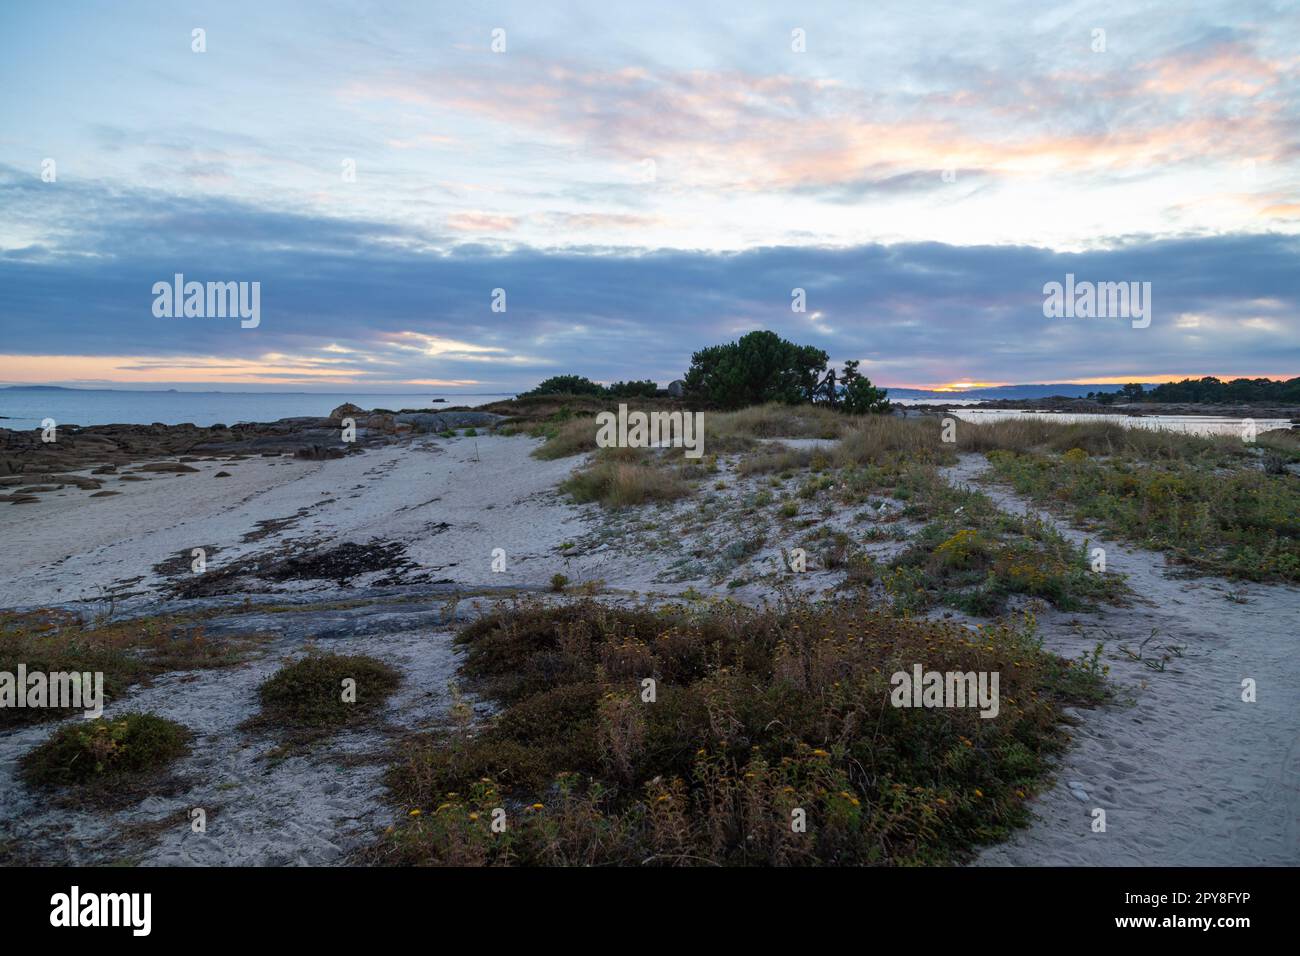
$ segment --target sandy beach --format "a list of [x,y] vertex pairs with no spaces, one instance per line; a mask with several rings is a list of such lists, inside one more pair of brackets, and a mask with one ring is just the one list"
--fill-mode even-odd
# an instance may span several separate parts
[[[545,591],[555,574],[615,604],[654,598],[770,600],[783,542],[769,534],[753,552],[719,566],[719,555],[751,531],[735,511],[760,481],[734,472],[735,456],[719,459],[719,489],[704,497],[620,512],[570,503],[555,487],[586,458],[536,459],[534,439],[487,435],[444,439],[421,437],[333,460],[305,461],[287,456],[194,462],[194,472],[111,483],[122,494],[98,499],[72,487],[21,507],[0,508],[0,606],[83,605],[91,612],[129,615],[145,609],[210,607],[210,633],[254,628],[274,636],[266,652],[239,669],[170,674],[107,711],[145,707],[194,727],[206,744],[180,768],[198,782],[185,793],[106,813],[69,811],[33,800],[14,781],[17,756],[51,731],[43,724],[0,734],[0,789],[9,794],[0,836],[23,843],[34,860],[107,863],[131,849],[141,863],[338,863],[385,819],[379,764],[371,755],[394,733],[445,719],[457,668],[449,625],[493,603],[493,589]],[[1074,712],[1073,740],[1049,788],[1033,805],[1035,823],[977,858],[980,865],[1293,865],[1300,860],[1300,760],[1295,690],[1300,684],[1300,589],[1176,575],[1160,555],[1112,542],[1099,542],[1137,596],[1129,605],[1080,614],[1039,609],[1039,629],[1048,649],[1073,659],[1102,642],[1117,694],[1113,703]],[[236,732],[258,685],[286,655],[337,644],[399,665],[409,680],[388,706],[386,729],[344,734],[319,751],[263,766],[269,745]],[[207,550],[209,574],[266,555],[284,555],[372,542],[398,546],[400,565],[336,580],[266,580],[239,576],[214,594],[186,600],[176,590],[188,578],[191,548]],[[968,455],[942,474],[956,486],[979,486],[1008,514],[1026,514],[1032,508],[1005,488],[989,484],[983,455]],[[195,804],[218,809],[222,841],[193,840],[178,831],[155,840],[148,822],[171,818]],[[798,577],[798,589],[811,596],[835,595],[844,572],[821,567]],[[300,614],[249,614],[245,603],[296,603]],[[1258,702],[1241,702],[1242,679],[1257,681]],[[897,540],[872,544],[882,558],[898,551]],[[1106,810],[1106,832],[1091,830],[1096,808]],[[828,525],[849,527],[849,514],[831,515]],[[1083,533],[1061,528],[1076,543]]]

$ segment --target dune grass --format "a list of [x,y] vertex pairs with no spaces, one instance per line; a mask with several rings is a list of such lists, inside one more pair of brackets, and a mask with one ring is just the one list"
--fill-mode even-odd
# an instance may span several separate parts
[[88,784],[105,787],[135,781],[143,775],[155,773],[189,752],[192,733],[181,725],[151,713],[130,713],[111,718],[73,721],[60,728],[47,740],[22,758],[21,772],[26,782],[33,786],[57,788]]
[[[845,465],[872,461],[890,452],[903,452],[916,459],[944,464],[952,463],[955,452],[1027,451],[1064,452],[1078,447],[1092,456],[1120,456],[1149,461],[1175,461],[1232,462],[1251,458],[1254,453],[1237,436],[1195,436],[1169,431],[1127,426],[1110,422],[1065,423],[1048,418],[1014,419],[984,423],[973,423],[955,419],[951,432],[952,442],[943,442],[945,416],[906,418],[891,416],[867,416],[854,420],[843,430],[836,460]],[[1280,432],[1260,434],[1259,444],[1272,450],[1296,448],[1296,442]]]
[[[20,663],[30,672],[87,672],[104,674],[104,704],[121,698],[132,684],[147,684],[152,678],[166,672],[235,666],[267,638],[256,634],[211,639],[206,636],[201,621],[191,618],[165,616],[106,621],[84,621],[80,616],[66,611],[45,610],[28,612],[0,611],[0,670],[15,674]],[[0,728],[68,717],[81,709],[0,707]]]
[[588,465],[577,471],[559,486],[578,503],[598,502],[605,506],[614,508],[677,500],[691,494],[691,485],[680,473],[665,463],[661,455],[642,449],[609,448],[600,450]]
[[1109,535],[1166,552],[1201,571],[1256,580],[1300,581],[1300,478],[1290,473],[1270,474],[1257,467],[1211,465],[1172,457],[1153,463],[1122,458],[1095,459],[1081,452],[1059,456],[1029,453],[995,452],[988,456],[995,473],[1018,491],[1044,504],[1066,507],[1074,520],[1103,529]]
[[[366,856],[370,862],[422,864],[696,865],[936,864],[957,861],[1026,820],[1025,799],[1043,782],[1049,755],[1061,749],[1062,705],[1095,702],[1105,694],[1098,668],[1067,663],[1042,651],[1030,620],[973,631],[932,622],[893,620],[859,605],[756,611],[724,603],[702,612],[627,610],[581,602],[559,607],[524,604],[471,624],[456,639],[467,649],[463,673],[504,707],[487,726],[462,726],[411,740],[386,778],[404,816]],[[889,705],[890,676],[918,662],[928,669],[1000,672],[1000,716],[982,720],[973,709],[908,709]],[[654,681],[653,701],[646,698],[646,678]],[[507,821],[502,833],[491,828],[494,818]],[[791,823],[806,817],[806,832]]]
[[[732,412],[704,411],[704,451],[708,454],[733,453],[753,448],[761,438],[836,438],[852,419],[822,406],[770,403]],[[534,452],[536,457],[547,459],[561,458],[595,450],[597,427],[594,416],[600,410],[617,410],[618,400],[589,400],[577,407],[544,405],[549,414],[547,418],[514,428],[545,439],[546,443]],[[681,405],[630,399],[624,402],[630,409],[649,412],[679,410]]]

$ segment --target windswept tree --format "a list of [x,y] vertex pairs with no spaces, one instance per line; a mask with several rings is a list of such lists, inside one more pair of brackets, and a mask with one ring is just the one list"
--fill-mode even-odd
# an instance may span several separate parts
[[827,353],[812,346],[798,346],[769,331],[756,331],[744,335],[736,342],[705,348],[694,353],[684,380],[688,391],[722,408],[737,408],[774,401],[794,404],[813,401],[824,376],[828,359]]
[[869,379],[858,372],[859,360],[847,360],[844,364],[842,380],[842,399],[844,411],[853,414],[886,413],[892,409],[887,397],[887,390],[874,387]]

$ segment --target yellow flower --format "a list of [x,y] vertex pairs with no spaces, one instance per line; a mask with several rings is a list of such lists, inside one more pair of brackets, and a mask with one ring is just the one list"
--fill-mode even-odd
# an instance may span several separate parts
[[471,812],[469,815],[469,819],[472,821],[477,821],[479,814],[476,812]]
[[530,808],[535,811],[539,811],[543,809],[543,804],[539,803],[534,803]]
[[980,789],[976,788],[974,791],[975,796],[978,798],[982,798],[984,795]]
[[409,811],[409,816],[413,817],[417,817],[421,815],[421,811],[418,807]]
[[814,749],[812,752],[813,755],[819,757],[828,757],[829,753],[822,749]]

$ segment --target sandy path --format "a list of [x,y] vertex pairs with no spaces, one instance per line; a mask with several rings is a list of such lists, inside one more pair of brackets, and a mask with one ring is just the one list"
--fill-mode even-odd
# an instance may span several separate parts
[[[1049,519],[1071,540],[1105,548],[1108,570],[1124,573],[1142,603],[1089,616],[1050,612],[1039,617],[1046,647],[1070,659],[1106,640],[1105,658],[1125,701],[1083,713],[1060,765],[1056,785],[1036,801],[1037,821],[1006,843],[983,852],[978,862],[985,865],[1297,865],[1300,857],[1300,590],[1290,587],[1171,577],[1163,556],[1074,531],[1000,486],[979,486],[1004,511]],[[1135,650],[1156,629],[1143,656],[1160,657],[1156,645],[1184,648],[1158,672],[1125,656],[1118,644]],[[983,456],[964,456],[960,465],[947,471],[949,479],[968,486],[988,470]],[[1242,679],[1257,681],[1257,703],[1242,702]],[[1093,808],[1106,810],[1106,833],[1091,832]],[[1230,590],[1245,596],[1244,605],[1226,598]]]

